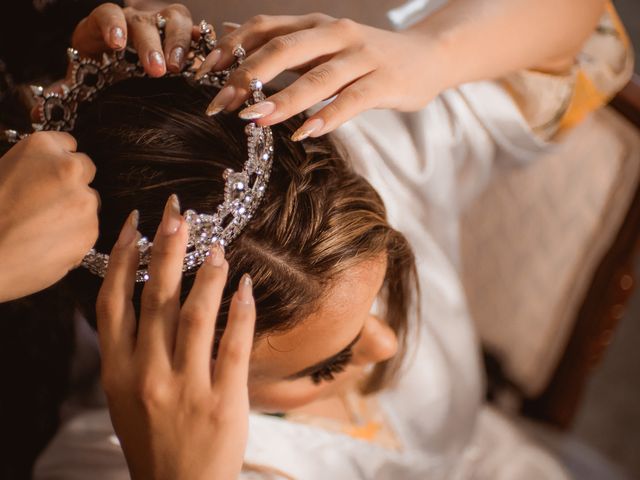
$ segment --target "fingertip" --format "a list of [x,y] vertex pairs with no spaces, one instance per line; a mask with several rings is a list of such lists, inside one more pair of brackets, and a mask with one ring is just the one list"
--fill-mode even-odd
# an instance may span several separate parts
[[224,250],[222,246],[216,243],[209,251],[209,253],[205,259],[205,263],[211,266],[218,268],[223,268],[228,265],[225,257]]
[[242,277],[239,283],[238,289],[235,296],[236,301],[241,304],[248,305],[253,305],[254,301],[253,292],[253,283],[251,278],[249,274],[245,273]]
[[322,132],[326,129],[325,121],[321,118],[317,117],[318,118],[309,119],[297,130],[292,134],[291,139],[296,142],[301,141],[305,139],[310,137],[314,138],[323,134]]
[[135,208],[129,215],[122,227],[118,238],[114,247],[121,248],[119,249],[130,247],[139,240],[140,232],[138,231],[139,215],[139,211]]
[[223,35],[225,35],[234,31],[240,27],[241,25],[237,23],[233,22],[226,21],[222,23],[223,31]]
[[105,41],[115,50],[121,50],[125,48],[127,43],[126,34],[123,28],[119,26],[114,26],[108,31],[109,38]]
[[164,56],[161,52],[154,50],[147,55],[147,61],[146,70],[148,75],[155,78],[163,76],[166,72],[166,65],[165,61]]
[[184,48],[180,46],[175,46],[171,51],[166,59],[167,69],[172,73],[179,73],[182,69],[184,62],[185,52]]

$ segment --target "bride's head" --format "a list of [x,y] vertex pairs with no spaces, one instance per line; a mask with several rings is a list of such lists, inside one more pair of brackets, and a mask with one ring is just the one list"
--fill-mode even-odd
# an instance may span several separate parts
[[[388,225],[382,200],[367,181],[353,172],[338,149],[326,138],[296,143],[288,139],[303,119],[295,118],[273,128],[275,153],[271,177],[264,199],[248,225],[226,250],[230,273],[217,327],[224,329],[229,299],[244,271],[253,278],[257,312],[256,339],[251,361],[249,384],[252,407],[268,411],[284,411],[332,393],[345,384],[368,373],[365,391],[374,391],[391,381],[404,351],[410,301],[416,280],[413,257],[406,239]],[[203,213],[213,212],[223,199],[223,171],[228,167],[240,172],[247,156],[244,123],[231,113],[208,118],[202,114],[216,91],[201,87],[192,87],[179,78],[129,80],[112,87],[93,102],[82,106],[74,132],[81,150],[95,161],[98,171],[93,185],[101,195],[99,251],[109,252],[126,217],[134,207],[140,210],[140,233],[151,238],[160,221],[164,202],[171,193],[177,193],[183,208]],[[76,270],[70,277],[84,313],[91,319],[100,279],[83,270]],[[194,276],[183,277],[183,293],[188,292]],[[371,310],[376,299],[382,307],[374,316]]]

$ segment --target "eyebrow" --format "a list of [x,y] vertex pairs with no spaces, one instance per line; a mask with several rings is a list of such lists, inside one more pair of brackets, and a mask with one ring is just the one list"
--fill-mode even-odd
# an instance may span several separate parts
[[321,361],[298,372],[288,376],[284,379],[289,380],[293,380],[305,377],[319,370],[332,364],[340,357],[350,350],[357,342],[360,338],[362,333],[363,327],[353,340],[345,347],[337,353]]

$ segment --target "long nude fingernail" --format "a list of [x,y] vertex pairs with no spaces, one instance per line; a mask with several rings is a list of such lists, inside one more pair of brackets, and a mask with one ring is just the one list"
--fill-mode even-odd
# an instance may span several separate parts
[[178,46],[173,49],[170,54],[169,61],[169,65],[172,69],[175,74],[180,71],[182,67],[185,52],[182,47]]
[[194,75],[194,80],[199,80],[207,73],[211,71],[216,71],[215,67],[219,61],[222,55],[222,52],[219,48],[214,50],[210,53]]
[[231,86],[225,86],[214,98],[206,110],[206,114],[209,116],[215,115],[223,110],[232,102],[235,97],[235,87]]
[[291,139],[294,141],[299,141],[303,140],[307,138],[315,132],[318,132],[324,125],[324,121],[319,118],[306,121],[301,127],[292,134]]
[[139,219],[139,210],[133,210],[129,215],[122,228],[116,243],[117,246],[121,247],[125,247],[130,245],[136,239],[137,235],[137,231]]
[[180,206],[178,198],[176,194],[172,194],[169,198],[165,206],[161,223],[162,232],[166,235],[171,235],[177,232],[180,227],[182,221],[182,217],[180,213]]
[[233,22],[226,21],[222,23],[222,26],[225,34],[235,30],[241,26],[240,24]]
[[223,248],[218,244],[215,244],[211,249],[205,261],[215,267],[221,267],[224,263],[225,260]]
[[119,27],[113,27],[110,32],[110,38],[113,46],[118,49],[123,49],[126,45],[126,41],[123,29]]
[[271,114],[276,110],[276,106],[274,102],[268,101],[263,101],[247,107],[239,112],[239,117],[245,120],[254,120],[262,118],[267,116]]
[[164,57],[162,53],[158,51],[151,51],[148,56],[149,64],[152,66],[164,69],[165,67]]
[[248,273],[245,273],[242,277],[240,281],[237,293],[238,295],[237,297],[240,302],[244,303],[249,304],[253,302],[252,284],[252,279]]

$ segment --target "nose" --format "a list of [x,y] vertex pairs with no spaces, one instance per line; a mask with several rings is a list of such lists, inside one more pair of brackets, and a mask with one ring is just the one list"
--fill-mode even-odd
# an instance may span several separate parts
[[356,365],[364,365],[374,363],[378,363],[389,359],[397,353],[398,347],[398,340],[396,335],[390,327],[386,323],[378,317],[371,315],[365,323],[360,339],[354,347],[354,351],[352,363]]

